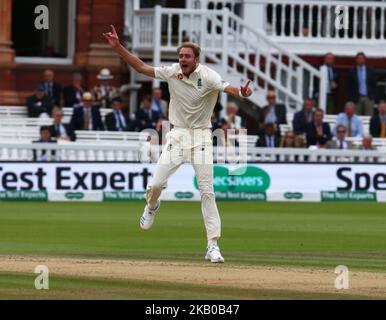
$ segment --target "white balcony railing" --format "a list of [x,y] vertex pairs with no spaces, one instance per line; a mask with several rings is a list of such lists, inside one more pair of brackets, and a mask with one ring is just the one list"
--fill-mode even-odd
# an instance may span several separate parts
[[286,45],[291,52],[305,54],[313,53],[322,54],[329,50],[342,55],[353,55],[357,51],[365,51],[368,55],[379,56],[385,56],[384,44],[386,37],[386,1],[347,1],[327,0],[323,1],[305,0],[294,1],[290,0],[258,0],[253,3],[258,4],[264,13],[265,20],[263,24],[266,34],[277,43]]
[[[161,56],[170,55],[175,56],[176,49],[182,42],[191,41],[198,43],[202,49],[202,61],[209,63],[227,80],[237,85],[243,83],[250,78],[253,82],[255,94],[251,97],[251,101],[259,105],[265,102],[265,94],[269,88],[273,88],[277,91],[279,99],[289,106],[293,106],[292,112],[302,107],[304,97],[313,95],[315,81],[319,82],[320,99],[319,105],[322,109],[325,105],[325,72],[318,70],[265,35],[263,31],[255,29],[226,8],[219,10],[183,9],[163,8],[157,6],[153,9],[146,9],[134,11],[133,51],[137,52],[144,51],[153,51],[153,65],[161,65]],[[263,102],[259,98],[263,97]]]
[[[52,156],[52,160],[59,161],[102,161],[118,161],[141,162],[148,163],[157,161],[161,150],[159,146],[155,145],[150,148],[145,148],[137,146],[131,146],[119,144],[115,145],[109,145],[78,143],[60,144],[46,143],[35,144],[27,143],[0,143],[0,161],[32,161],[34,150],[39,155],[44,149],[49,155],[53,149],[56,153]],[[353,150],[332,150],[324,149],[314,150],[308,149],[274,148],[259,148],[249,147],[246,151],[240,163],[253,162],[344,162],[362,163],[365,162],[384,163],[386,160],[386,151],[379,150],[375,151]],[[233,153],[229,159],[229,150],[222,147],[214,148],[214,160],[221,163],[226,160],[232,161]],[[240,159],[239,151],[237,148],[230,148],[237,154]]]

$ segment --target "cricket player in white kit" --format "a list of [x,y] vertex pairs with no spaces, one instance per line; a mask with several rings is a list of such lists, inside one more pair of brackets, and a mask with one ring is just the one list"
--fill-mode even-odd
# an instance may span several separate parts
[[140,227],[144,230],[149,230],[153,223],[156,213],[160,206],[160,194],[168,179],[185,160],[191,162],[195,171],[201,197],[201,208],[207,233],[208,244],[205,259],[209,260],[214,263],[224,263],[217,241],[221,235],[221,223],[215,199],[213,184],[213,150],[211,126],[211,116],[220,91],[242,98],[250,96],[252,92],[248,81],[246,85],[239,88],[223,81],[218,73],[203,65],[199,64],[200,54],[200,47],[193,43],[184,43],[178,49],[179,62],[169,67],[152,67],[130,53],[121,44],[113,25],[110,32],[103,34],[110,44],[123,59],[138,72],[153,78],[168,82],[171,99],[169,107],[169,120],[173,128],[167,136],[167,140],[157,165],[152,181],[147,185],[146,198],[147,203],[140,221]]

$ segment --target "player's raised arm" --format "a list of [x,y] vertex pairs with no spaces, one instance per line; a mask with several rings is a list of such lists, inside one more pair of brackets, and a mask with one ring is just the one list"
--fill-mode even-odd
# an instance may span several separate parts
[[155,71],[153,67],[144,63],[143,61],[136,56],[132,54],[121,45],[119,38],[115,29],[113,25],[111,25],[111,32],[103,33],[103,35],[108,41],[111,46],[128,64],[138,72],[153,78],[155,77]]
[[239,98],[242,98],[251,96],[253,92],[249,85],[251,81],[249,79],[244,86],[237,87],[232,85],[228,85],[224,90],[225,93],[232,95]]

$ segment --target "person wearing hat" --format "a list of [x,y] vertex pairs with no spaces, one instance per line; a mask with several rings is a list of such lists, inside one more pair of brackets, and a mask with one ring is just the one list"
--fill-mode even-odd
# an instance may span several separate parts
[[70,126],[75,130],[92,130],[97,131],[95,130],[103,131],[104,127],[100,111],[98,106],[93,105],[93,95],[89,92],[85,92],[82,97],[82,103],[80,107],[74,109],[70,123]]
[[27,98],[27,106],[28,116],[32,118],[45,117],[50,117],[52,110],[54,106],[54,100],[50,97],[46,96],[44,86],[41,84],[36,84],[35,89],[35,94]]
[[103,68],[96,77],[101,83],[93,89],[92,93],[97,104],[98,104],[103,108],[111,108],[111,103],[114,98],[119,96],[119,91],[117,87],[113,87],[108,82],[114,78],[109,69]]

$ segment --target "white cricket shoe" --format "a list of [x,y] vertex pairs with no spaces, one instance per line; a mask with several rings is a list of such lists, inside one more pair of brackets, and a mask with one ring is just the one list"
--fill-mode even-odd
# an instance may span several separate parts
[[153,224],[156,213],[160,206],[160,200],[158,200],[157,203],[157,205],[155,209],[150,209],[148,205],[148,203],[145,207],[143,214],[140,219],[140,226],[142,230],[149,230]]
[[224,263],[225,260],[224,259],[221,254],[219,247],[217,245],[213,245],[207,248],[207,252],[205,258],[206,260],[210,260],[213,263]]

